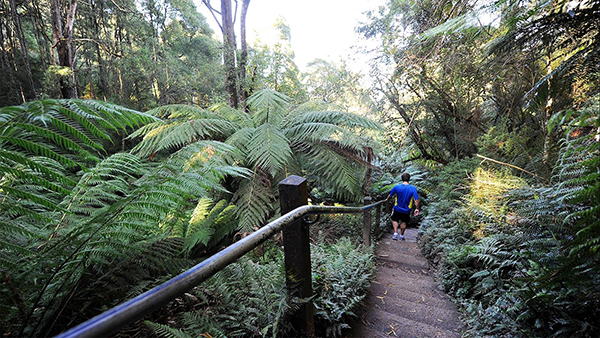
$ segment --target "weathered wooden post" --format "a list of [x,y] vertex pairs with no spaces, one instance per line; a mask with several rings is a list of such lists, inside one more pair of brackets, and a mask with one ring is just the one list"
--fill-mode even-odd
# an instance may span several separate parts
[[[369,247],[371,244],[371,213],[370,209],[368,210],[364,210],[363,213],[364,217],[363,222],[363,242],[365,246]],[[364,204],[365,206],[371,204],[372,199],[371,196],[365,196],[364,199]]]
[[[309,299],[312,295],[311,265],[309,235],[309,228],[302,218],[289,224],[283,228],[284,257],[286,273],[286,283],[289,297],[298,297],[304,299]],[[280,202],[281,214],[283,215],[301,206],[306,205],[308,201],[307,182],[305,178],[295,175],[291,175],[279,183]],[[291,317],[292,325],[298,336],[307,337],[314,337],[314,307],[312,302],[308,302],[303,304]]]
[[378,238],[379,240],[380,233],[381,213],[382,204],[378,204],[376,208],[375,224],[375,228],[374,235],[377,241]]

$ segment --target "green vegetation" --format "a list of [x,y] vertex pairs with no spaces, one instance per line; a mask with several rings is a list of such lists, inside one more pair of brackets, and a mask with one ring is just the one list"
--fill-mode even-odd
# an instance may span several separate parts
[[[276,337],[287,336],[291,333],[288,320],[289,309],[302,300],[298,299],[288,300],[286,291],[282,252],[277,250],[265,257],[254,260],[244,258],[226,268],[179,300],[183,304],[174,310],[195,309],[171,315],[170,326],[149,322],[145,323],[160,337],[196,337],[208,332],[213,337]],[[312,246],[313,291],[315,295],[316,316],[315,321],[318,336],[341,337],[343,328],[348,328],[347,319],[354,315],[352,310],[365,296],[374,268],[374,257],[368,250],[364,251],[346,237],[335,244],[317,244]]]
[[[458,303],[469,327],[466,336],[515,337],[596,337],[600,335],[600,81],[600,2],[555,0],[547,2],[502,0],[495,1],[391,0],[370,12],[356,31],[379,46],[365,53],[371,58],[369,78],[352,71],[346,61],[313,60],[303,73],[294,62],[291,27],[281,18],[273,26],[279,38],[272,44],[245,41],[245,23],[250,1],[202,1],[219,22],[223,39],[218,41],[192,0],[105,1],[9,0],[0,2],[0,335],[8,337],[42,337],[55,335],[182,272],[279,215],[277,183],[293,173],[307,178],[312,203],[360,204],[365,193],[380,199],[406,170],[423,197],[423,216],[419,216],[422,251],[438,269],[442,286]],[[281,246],[277,237],[161,310],[119,334],[126,336],[284,336],[290,333],[289,316],[301,300],[286,298]],[[359,216],[330,215],[312,227],[313,277],[318,335],[340,337],[363,296],[374,270],[372,251],[357,244]]]

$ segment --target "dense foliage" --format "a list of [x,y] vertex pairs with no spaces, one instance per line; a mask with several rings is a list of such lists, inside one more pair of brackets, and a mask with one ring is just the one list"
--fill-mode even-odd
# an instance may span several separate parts
[[[0,72],[4,75],[0,85],[0,105],[5,106],[41,98],[76,98],[101,99],[139,109],[148,109],[157,105],[184,102],[206,105],[223,96],[219,44],[212,36],[212,31],[191,0],[179,1],[76,1],[44,0],[40,1],[3,1],[0,5]],[[69,88],[70,95],[65,97],[64,88]]]
[[[164,106],[153,110],[148,113],[164,119],[141,128],[131,135],[132,138],[143,137],[142,141],[134,148],[133,152],[145,157],[153,157],[210,140],[219,140],[236,150],[222,158],[223,162],[243,166],[253,171],[251,179],[231,183],[231,188],[234,192],[233,201],[237,206],[237,212],[243,231],[249,231],[263,224],[276,213],[277,182],[292,174],[310,173],[314,185],[331,190],[331,196],[341,200],[356,202],[361,199],[362,180],[365,176],[366,146],[376,143],[369,137],[369,133],[381,129],[377,123],[361,116],[341,111],[326,103],[310,101],[296,106],[292,104],[290,98],[276,91],[265,89],[253,94],[248,100],[249,113],[220,105],[210,110],[204,110],[193,107],[180,105]],[[217,161],[218,156],[213,156],[210,161]]]
[[[288,300],[286,290],[282,251],[276,247],[271,249],[269,254],[255,260],[244,258],[226,268],[181,299],[184,304],[178,309],[194,308],[194,310],[174,314],[169,319],[169,325],[152,322],[146,323],[159,337],[171,338],[180,337],[196,337],[207,333],[214,337],[285,337],[291,334],[288,320],[290,307],[305,300],[298,299]],[[334,244],[318,243],[311,246],[314,301],[316,309],[315,321],[317,336],[342,337],[342,329],[349,327],[348,320],[355,315],[352,311],[364,297],[375,268],[374,257],[368,248],[361,248],[346,236]]]
[[[358,29],[366,37],[380,40],[380,49],[373,65],[374,89],[381,93],[379,103],[387,112],[381,117],[390,131],[390,144],[395,147],[384,156],[382,166],[387,172],[407,167],[407,163],[417,160],[428,176],[418,187],[430,195],[422,225],[423,253],[438,266],[445,290],[453,296],[465,311],[471,334],[476,336],[555,337],[593,337],[599,335],[598,206],[599,111],[598,100],[599,30],[600,8],[595,1],[570,2],[566,1],[534,2],[499,1],[493,2],[461,1],[453,3],[435,0],[426,2],[392,1],[370,13],[370,20]],[[393,181],[391,175],[384,173],[374,187],[383,187]]]
[[[345,61],[314,60],[302,74],[295,63],[290,26],[279,18],[272,31],[279,36],[273,45],[245,42],[245,21],[250,0],[242,0],[234,10],[231,0],[201,1],[219,21],[223,40],[219,42],[192,0],[4,1],[0,2],[0,306],[0,333],[4,336],[35,337],[53,335],[168,279],[278,215],[277,182],[291,174],[308,177],[312,202],[360,203],[363,192],[384,197],[403,171],[409,171],[424,201],[421,241],[424,254],[439,268],[442,286],[461,305],[471,335],[503,337],[595,337],[600,335],[600,148],[600,26],[600,1],[566,1],[390,0],[367,15],[356,31],[379,45],[367,53],[373,60],[368,80],[350,70]],[[299,300],[285,299],[281,253],[276,241],[267,243],[266,257],[244,258],[125,334],[152,334],[167,337],[194,336],[283,336],[289,333],[287,318]],[[354,217],[330,216],[313,229],[313,278],[319,335],[341,336],[373,273],[372,253],[343,237],[354,237]],[[238,48],[234,25],[241,27]]]
[[[289,100],[279,93],[264,89],[249,98],[250,114],[221,106],[208,111],[191,106],[164,106],[146,114],[102,102],[79,100],[44,100],[0,109],[2,150],[0,154],[2,248],[0,252],[2,276],[2,331],[7,336],[46,336],[55,334],[155,285],[216,251],[234,238],[234,233],[251,231],[277,212],[277,204],[269,180],[282,178],[296,167],[313,171],[315,177],[322,175],[340,196],[354,197],[343,190],[360,191],[361,183],[353,174],[364,172],[358,160],[362,145],[343,135],[365,129],[377,129],[378,125],[370,120],[345,112],[307,109],[324,105],[308,104],[289,111]],[[361,298],[372,272],[367,263],[373,257],[356,251],[350,243],[342,243],[323,254],[334,260],[322,259],[316,266],[324,273],[323,282],[342,287],[323,292],[325,307],[333,310],[320,312],[324,319],[323,330],[330,329],[339,335],[352,308]],[[131,142],[125,134],[146,136],[131,152],[126,152]],[[357,153],[351,159],[336,155],[335,149],[346,154]],[[313,157],[312,162],[300,165],[302,156]],[[288,315],[287,306],[282,305],[278,315]],[[356,290],[350,294],[344,283],[350,283]],[[282,290],[275,288],[277,297],[283,297]],[[265,320],[262,325],[273,324],[270,318]],[[228,336],[238,329],[227,328]],[[230,301],[238,302],[235,292]],[[357,268],[368,269],[357,274]]]
[[515,337],[593,337],[599,334],[600,287],[598,213],[598,174],[599,170],[598,133],[600,107],[596,98],[592,100],[578,112],[571,111],[558,116],[569,121],[560,157],[555,167],[553,179],[549,184],[532,186],[509,171],[472,160],[465,160],[443,169],[428,181],[438,200],[428,208],[429,213],[422,226],[422,241],[424,253],[439,266],[445,290],[455,297],[468,314],[467,321],[475,335],[502,336],[509,333]]
[[0,167],[2,246],[0,251],[2,276],[2,329],[4,334],[16,336],[46,336],[57,332],[137,293],[141,289],[158,282],[161,276],[178,271],[191,263],[179,254],[183,250],[204,252],[199,246],[218,241],[237,227],[229,222],[204,224],[200,221],[212,212],[226,218],[228,208],[201,212],[206,203],[201,197],[208,197],[211,190],[220,189],[219,178],[225,175],[242,175],[248,173],[237,167],[201,165],[190,163],[176,154],[160,163],[149,163],[127,152],[107,153],[103,144],[111,142],[113,134],[130,132],[134,127],[156,120],[151,116],[117,106],[94,101],[64,100],[45,100],[2,109]]

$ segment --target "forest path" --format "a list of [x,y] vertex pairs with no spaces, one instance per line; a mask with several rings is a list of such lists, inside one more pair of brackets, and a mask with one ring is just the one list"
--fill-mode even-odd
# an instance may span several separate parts
[[444,292],[440,290],[434,278],[434,272],[420,251],[417,242],[418,228],[408,228],[405,234],[406,239],[402,241],[391,240],[391,232],[378,241],[375,251],[377,258],[377,268],[376,277],[360,307],[355,312],[358,317],[352,325],[352,330],[344,337],[374,337],[400,337],[404,338],[421,337],[438,337],[459,338],[464,327],[455,306]]

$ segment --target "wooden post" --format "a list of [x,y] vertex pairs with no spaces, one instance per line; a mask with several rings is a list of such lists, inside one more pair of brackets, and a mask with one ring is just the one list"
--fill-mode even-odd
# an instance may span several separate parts
[[[370,236],[371,238],[371,214],[370,209],[368,210],[364,210],[363,213],[364,217],[363,222],[363,244],[368,247],[370,247],[371,243]],[[371,204],[372,198],[369,196],[365,196],[364,199],[364,205],[368,205]]]
[[[309,228],[302,218],[289,224],[283,228],[284,257],[286,273],[286,282],[289,298],[296,297],[307,299],[312,298],[311,260],[310,255]],[[301,206],[306,205],[308,200],[307,183],[306,179],[300,176],[292,175],[283,180],[279,184],[281,214],[283,215]],[[308,337],[314,337],[314,307],[312,301],[303,304],[291,317],[291,324],[295,331],[297,336]]]
[[377,241],[378,238],[379,240],[380,232],[381,214],[382,204],[378,204],[377,206],[375,220],[375,228],[374,235]]

